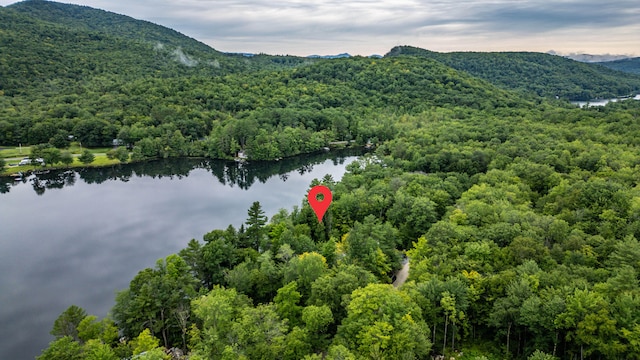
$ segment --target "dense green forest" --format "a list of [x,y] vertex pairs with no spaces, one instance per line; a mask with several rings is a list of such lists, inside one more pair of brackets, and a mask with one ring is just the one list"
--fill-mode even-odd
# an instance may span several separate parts
[[113,13],[88,7],[38,0],[28,0],[0,9],[3,52],[3,74],[9,79],[22,77],[15,88],[5,83],[1,89],[14,91],[27,88],[31,85],[40,85],[36,80],[49,80],[71,78],[77,80],[93,80],[94,76],[111,75],[121,80],[125,80],[147,76],[166,77],[189,75],[211,76],[258,69],[287,67],[308,63],[309,59],[287,56],[272,56],[263,54],[248,58],[238,54],[224,54],[198,41],[165,27]]
[[[348,172],[339,183],[329,176],[311,182],[331,187],[334,201],[320,223],[300,193],[301,205],[267,216],[256,201],[241,228],[215,229],[136,275],[127,288],[118,292],[111,314],[102,320],[72,305],[55,321],[51,332],[56,338],[38,359],[162,359],[186,354],[191,359],[424,359],[439,355],[461,359],[640,359],[640,186],[640,102],[632,100],[580,110],[565,99],[629,94],[639,89],[640,80],[633,76],[548,55],[528,53],[477,54],[467,53],[440,54],[409,47],[395,48],[383,58],[309,59],[263,55],[251,57],[223,54],[168,29],[98,10],[37,0],[0,9],[0,145],[32,144],[40,152],[68,146],[70,135],[85,146],[111,146],[114,139],[130,149],[133,160],[176,157],[232,158],[241,149],[252,159],[265,160],[313,152],[339,140],[374,145],[376,149],[348,167]],[[390,283],[407,260],[409,280],[397,288]]]
[[640,74],[640,57],[631,58],[619,60],[599,63],[600,65],[616,70],[636,74]]
[[[135,161],[151,158],[198,156],[231,159],[242,149],[253,160],[273,159],[316,151],[335,141],[355,140],[359,145],[389,139],[386,122],[397,114],[413,114],[435,107],[461,107],[484,109],[513,106],[536,102],[535,94],[580,98],[626,94],[639,88],[640,80],[613,71],[543,54],[463,54],[474,67],[491,70],[493,75],[483,78],[502,87],[526,91],[518,94],[498,90],[482,81],[447,67],[456,65],[440,56],[428,60],[425,50],[405,47],[392,50],[386,59],[355,58],[330,60],[262,55],[247,57],[222,53],[172,30],[124,16],[85,7],[38,0],[30,0],[0,9],[0,116],[0,145],[49,144],[59,148],[67,147],[70,138],[90,147],[109,146],[115,141],[134,150],[131,158]],[[464,68],[475,76],[484,76]]]
[[[534,107],[460,113],[444,108],[399,117],[391,124],[395,136],[353,165],[340,183],[327,176],[310,184],[322,183],[333,189],[334,201],[320,224],[306,202],[291,210],[282,210],[268,221],[257,202],[248,210],[246,222],[239,230],[231,227],[206,233],[201,241],[193,240],[178,254],[159,260],[155,268],[142,270],[117,297],[111,318],[99,320],[72,307],[61,316],[52,333],[58,337],[40,358],[45,360],[61,356],[122,358],[145,352],[140,358],[162,358],[162,348],[187,348],[192,359],[207,358],[288,359],[425,358],[432,353],[468,359],[532,358],[639,358],[640,289],[638,283],[640,237],[640,156],[638,152],[640,101],[627,101],[589,109],[565,109],[545,104]],[[409,281],[397,290],[389,284],[405,253],[410,259]],[[115,341],[116,327],[129,341]]]
[[557,97],[565,99],[586,101],[598,98],[612,98],[620,96],[627,96],[640,90],[640,76],[636,75],[623,74],[618,70],[625,71],[621,68],[609,69],[609,65],[582,63],[558,56],[548,54],[529,52],[501,52],[497,53],[475,52],[461,52],[441,53],[408,46],[400,46],[392,49],[386,56],[399,56],[403,55],[424,57],[434,59],[454,68],[486,80],[507,89],[518,90],[525,93],[535,93],[540,96],[547,97]]
[[[389,117],[395,113],[415,113],[434,106],[488,108],[503,107],[522,102],[517,95],[498,90],[479,80],[457,72],[433,60],[418,58],[394,59],[376,59],[358,58],[320,61],[312,65],[287,66],[281,63],[279,71],[258,61],[251,70],[241,71],[230,65],[228,72],[217,75],[206,73],[212,66],[189,67],[170,58],[172,54],[153,49],[153,44],[141,43],[107,35],[92,41],[77,36],[90,37],[91,33],[41,21],[14,11],[10,8],[3,11],[7,18],[16,20],[1,23],[9,29],[4,41],[18,49],[7,54],[6,66],[2,68],[4,96],[0,97],[0,144],[10,145],[50,143],[57,147],[64,147],[70,135],[88,147],[110,146],[115,138],[133,148],[132,159],[186,156],[206,156],[214,158],[232,158],[241,149],[252,159],[265,160],[318,151],[333,141],[355,140],[359,144],[389,139]],[[40,1],[31,1],[18,8],[40,7]],[[61,58],[51,53],[50,48],[59,49]],[[147,59],[146,55],[155,51],[159,53]],[[49,35],[48,30],[63,32]],[[47,38],[54,42],[49,48]]]

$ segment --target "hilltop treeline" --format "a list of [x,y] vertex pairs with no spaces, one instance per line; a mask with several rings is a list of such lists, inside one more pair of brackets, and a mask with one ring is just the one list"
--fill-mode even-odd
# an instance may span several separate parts
[[434,59],[454,68],[486,80],[501,87],[519,91],[524,94],[532,93],[549,98],[558,97],[564,99],[589,101],[598,98],[612,98],[629,95],[640,91],[640,78],[637,74],[624,74],[619,71],[633,72],[633,60],[598,64],[591,64],[574,61],[563,57],[540,53],[528,52],[499,52],[495,53],[477,52],[462,52],[440,53],[413,47],[403,46],[394,48],[386,55],[391,57],[400,56],[416,56]]

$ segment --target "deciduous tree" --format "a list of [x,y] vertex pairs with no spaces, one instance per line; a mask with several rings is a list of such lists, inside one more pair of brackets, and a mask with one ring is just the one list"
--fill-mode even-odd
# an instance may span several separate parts
[[78,157],[78,160],[84,164],[87,165],[91,163],[95,160],[95,155],[92,153],[87,149],[85,149],[82,154]]
[[353,292],[351,301],[348,306],[348,315],[339,328],[338,333],[342,341],[348,344],[348,348],[363,357],[384,358],[411,358],[427,356],[431,347],[428,328],[422,319],[419,307],[405,294],[394,289],[392,285],[376,284],[371,284]]
[[41,355],[36,358],[38,360],[56,360],[60,359],[77,360],[81,360],[84,358],[82,353],[82,349],[81,345],[70,336],[64,336],[57,339],[50,343],[48,348],[43,351]]
[[300,321],[302,308],[299,304],[301,297],[300,293],[297,290],[297,283],[293,281],[278,289],[278,290],[274,300],[276,312],[277,312],[281,319],[286,320],[291,328],[300,324]]

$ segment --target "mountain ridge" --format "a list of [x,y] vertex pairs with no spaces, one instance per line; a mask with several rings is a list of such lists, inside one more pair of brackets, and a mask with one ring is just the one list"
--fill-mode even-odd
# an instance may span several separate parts
[[158,42],[176,47],[181,47],[186,50],[208,52],[218,55],[223,55],[210,46],[170,28],[159,25],[149,21],[139,19],[109,11],[82,5],[68,4],[43,0],[26,0],[5,7],[38,19],[54,23],[63,24],[68,27],[82,30],[104,32],[115,36],[154,43]]
[[257,55],[249,59],[236,54],[225,54],[171,29],[142,20],[90,7],[39,0],[28,0],[5,7],[0,7],[0,44],[5,51],[1,54],[0,69],[0,89],[9,95],[19,93],[30,92],[33,87],[40,87],[49,82],[64,82],[68,86],[69,81],[86,81],[95,76],[115,76],[131,79],[143,76],[162,77],[185,76],[218,76],[238,72],[283,68],[302,65],[314,60],[290,56]]
[[[8,50],[0,64],[0,74],[4,80],[0,84],[0,89],[9,95],[30,91],[33,86],[41,88],[43,84],[54,91],[71,86],[76,83],[91,81],[91,77],[106,76],[129,81],[143,77],[211,77],[256,70],[273,70],[329,61],[356,61],[361,58],[339,53],[337,59],[320,58],[316,59],[259,54],[255,55],[221,53],[205,44],[167,28],[145,21],[90,7],[39,0],[28,0],[0,9],[0,40]],[[531,52],[482,53],[473,52],[459,53],[439,53],[415,47],[406,46],[392,48],[384,57],[407,56],[428,58],[506,89],[524,91],[542,96],[579,100],[626,95],[640,89],[640,77],[621,77],[620,73],[597,65],[583,64],[556,56]],[[344,67],[342,71],[351,71],[349,67]],[[309,76],[316,77],[311,70]],[[123,26],[113,26],[114,22]],[[381,74],[370,73],[375,77]],[[325,71],[319,68],[313,71]],[[555,82],[562,82],[559,87]]]
[[635,57],[633,58],[629,58],[617,60],[616,61],[600,62],[598,64],[605,67],[615,70],[635,74],[640,74],[640,57]]
[[[107,68],[137,74],[147,73],[159,76],[188,76],[195,75],[216,76],[243,71],[301,66],[316,61],[330,61],[339,58],[351,58],[349,54],[304,57],[222,53],[206,44],[171,29],[142,20],[86,6],[66,4],[42,0],[27,0],[3,8],[4,18],[10,13],[29,17],[29,28],[37,27],[33,21],[42,21],[40,26],[50,33],[54,32],[57,36],[43,36],[34,29],[0,27],[15,34],[24,33],[6,44],[10,53],[22,54],[21,58],[10,60],[8,69],[0,70],[2,74],[12,78],[25,75],[35,83],[69,73],[73,77],[78,77],[78,73],[91,74],[95,65],[86,62],[86,58],[104,57],[108,62]],[[456,69],[464,71],[507,89],[523,91],[551,98],[556,97],[572,100],[581,100],[625,96],[640,91],[640,76],[631,68],[632,76],[621,75],[618,63],[587,64],[552,55],[534,52],[466,52],[440,53],[409,46],[392,48],[385,56],[409,55],[432,58]],[[50,64],[35,63],[24,51],[24,46],[16,44],[28,43],[30,38],[40,38],[44,42],[32,44],[34,51],[45,58],[51,50],[46,47],[62,48],[74,42],[73,51],[62,54]],[[25,64],[32,64],[19,75],[11,67],[21,68]],[[15,86],[0,85],[0,89],[18,91]],[[66,44],[55,39],[66,38]],[[111,53],[120,53],[115,58]]]
[[416,56],[432,58],[456,69],[487,80],[504,88],[534,93],[548,98],[557,97],[572,100],[589,100],[597,98],[609,98],[629,95],[640,91],[640,76],[633,75],[610,69],[598,64],[591,64],[579,62],[559,56],[535,52],[460,52],[442,53],[411,46],[397,46],[390,50],[384,57],[409,56]]

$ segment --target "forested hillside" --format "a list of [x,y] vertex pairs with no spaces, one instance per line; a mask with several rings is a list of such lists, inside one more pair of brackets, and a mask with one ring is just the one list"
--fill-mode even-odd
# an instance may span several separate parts
[[[151,44],[120,42],[121,38],[100,38],[93,42],[64,28],[44,23],[32,22],[31,18],[5,11],[9,20],[30,22],[24,25],[37,33],[18,32],[23,53],[7,55],[5,96],[0,97],[0,144],[10,145],[50,143],[62,148],[70,135],[88,147],[110,146],[115,138],[133,148],[133,159],[186,156],[205,156],[224,159],[231,158],[241,149],[252,159],[264,160],[317,151],[333,141],[355,140],[358,144],[373,143],[391,138],[389,122],[391,114],[417,113],[435,107],[489,109],[528,105],[515,94],[500,90],[481,80],[462,74],[433,60],[421,58],[386,59],[355,58],[317,61],[313,64],[289,68],[255,70],[216,75],[205,75],[169,58],[172,54],[160,53],[146,62],[136,46],[147,47],[148,52],[154,52]],[[47,39],[69,47],[80,46],[82,51],[64,51],[57,56]],[[50,37],[46,35],[49,30],[62,32]],[[20,29],[24,26],[13,24],[7,28]],[[63,34],[76,34],[66,39]]]
[[[55,24],[78,31],[96,32],[109,36],[154,45],[154,50],[166,50],[172,53],[172,59],[188,67],[195,68],[199,65],[205,69],[199,69],[209,76],[211,69],[204,71],[212,65],[216,68],[219,63],[220,68],[227,71],[244,71],[268,68],[273,69],[295,66],[309,62],[308,59],[292,56],[277,56],[265,54],[257,54],[248,58],[240,54],[234,54],[222,53],[199,41],[188,37],[172,29],[122,15],[85,6],[57,3],[52,1],[36,0],[26,0],[7,7],[31,18]],[[212,74],[220,74],[219,69]]]
[[613,61],[597,63],[605,67],[616,70],[624,72],[636,74],[640,74],[640,57],[635,57],[637,58],[632,58]]
[[[178,47],[166,45],[160,42],[149,42],[121,37],[108,33],[39,20],[24,11],[19,12],[11,8],[0,8],[0,43],[2,47],[0,66],[1,81],[0,88],[6,96],[20,95],[33,97],[45,91],[58,92],[70,92],[78,83],[97,82],[105,78],[122,82],[146,76],[166,77],[201,72],[212,75],[216,73],[228,73],[233,67],[231,63],[213,55],[199,60],[205,63],[194,69],[181,63],[177,53]],[[194,65],[197,61],[189,53],[181,52],[185,59],[193,59]]]
[[386,56],[393,57],[401,55],[427,57],[441,62],[458,70],[464,71],[507,89],[518,90],[526,93],[531,92],[544,97],[558,97],[571,100],[589,100],[599,98],[611,98],[619,96],[627,96],[640,90],[640,76],[626,74],[603,67],[597,64],[582,63],[554,55],[539,53],[515,52],[499,52],[495,53],[477,52],[462,52],[440,53],[408,46],[400,46],[391,50]]
[[[301,206],[267,215],[256,201],[241,228],[216,229],[142,271],[117,295],[111,315],[101,320],[72,305],[55,321],[51,332],[56,338],[38,359],[164,359],[182,352],[192,359],[424,359],[438,355],[460,359],[640,359],[640,191],[640,101],[630,100],[582,110],[554,97],[587,98],[627,94],[639,90],[639,78],[549,55],[528,53],[475,54],[467,53],[438,54],[407,47],[393,49],[385,58],[306,59],[263,56],[248,58],[225,55],[169,30],[98,10],[31,0],[0,11],[0,143],[66,147],[71,136],[85,146],[110,146],[116,138],[128,162],[129,150],[134,161],[166,157],[204,157],[230,159],[243,149],[251,160],[266,160],[317,151],[335,141],[354,141],[358,145],[370,144],[376,150],[352,164],[340,183],[328,176],[311,182],[331,187],[334,201],[320,223],[301,193]],[[408,256],[409,280],[397,288],[390,283]],[[109,22],[123,23],[117,31],[110,31]],[[198,64],[182,61],[177,49]]]
[[220,53],[208,46],[168,28],[114,13],[87,7],[39,0],[29,0],[4,8],[0,6],[0,91],[9,96],[18,95],[34,96],[43,92],[74,92],[77,85],[106,81],[119,83],[147,77],[160,78],[191,76],[212,77],[232,73],[297,66],[311,61],[306,58],[260,55],[248,59],[238,55]]
[[10,5],[7,8],[34,19],[57,24],[69,29],[73,29],[78,31],[107,33],[111,36],[149,43],[161,43],[175,48],[179,47],[186,51],[222,56],[223,55],[207,45],[171,29],[145,21],[135,19],[127,16],[88,7],[42,0],[27,0]]

